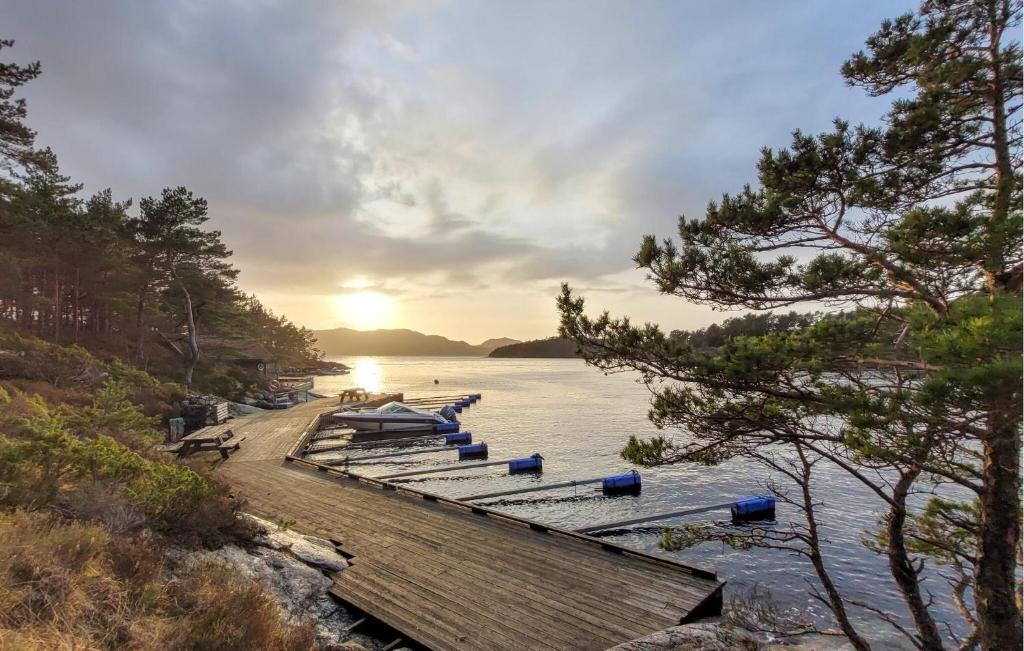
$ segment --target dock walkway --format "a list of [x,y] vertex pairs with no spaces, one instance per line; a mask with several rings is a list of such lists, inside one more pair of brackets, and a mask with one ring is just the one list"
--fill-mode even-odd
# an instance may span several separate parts
[[300,438],[313,427],[319,414],[338,404],[336,398],[312,401],[290,409],[249,416],[232,422],[235,436],[245,436],[245,443],[218,471],[248,502],[248,510],[273,521],[288,520],[296,530],[334,540],[353,565],[336,576],[332,592],[341,599],[396,629],[407,637],[434,649],[601,649],[721,610],[721,583],[709,573],[631,553],[599,542],[533,528],[501,517],[485,517],[473,509],[381,487],[286,460]]

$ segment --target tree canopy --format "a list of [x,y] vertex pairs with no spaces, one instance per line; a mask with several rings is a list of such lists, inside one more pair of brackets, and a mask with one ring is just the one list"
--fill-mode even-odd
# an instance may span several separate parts
[[[200,336],[251,341],[272,352],[283,365],[301,365],[319,356],[312,333],[267,310],[255,297],[241,293],[235,283],[239,271],[229,262],[231,254],[219,231],[207,228],[209,205],[185,187],[165,187],[158,196],[133,200],[116,200],[110,188],[83,199],[82,186],[61,173],[55,152],[36,146],[35,134],[25,123],[28,109],[24,100],[16,97],[19,88],[41,74],[39,62],[24,66],[4,62],[0,66],[0,326],[57,343],[75,343],[132,361],[139,366],[178,377],[191,385],[196,365],[201,365]],[[11,47],[14,41],[0,41],[0,51]]]
[[[808,558],[820,581],[819,596],[856,649],[871,647],[848,613],[872,607],[847,598],[831,578],[815,515],[814,477],[826,463],[844,469],[876,495],[884,512],[875,540],[907,605],[907,616],[876,611],[919,648],[938,649],[949,645],[998,649],[1016,647],[1021,639],[1020,514],[1022,202],[1021,187],[1021,3],[1013,0],[924,0],[918,12],[887,21],[841,69],[846,82],[876,96],[900,91],[880,126],[853,125],[838,119],[830,132],[814,135],[796,131],[788,148],[762,150],[758,185],[710,203],[703,219],[680,218],[677,240],[645,237],[635,260],[662,293],[723,309],[767,310],[799,304],[825,312],[789,330],[724,338],[718,348],[697,347],[685,337],[668,337],[655,325],[634,326],[627,318],[587,317],[583,301],[566,286],[559,300],[562,335],[576,340],[586,361],[605,370],[638,370],[653,390],[651,417],[658,426],[683,429],[680,439],[630,440],[623,455],[642,464],[715,463],[739,455],[759,461],[800,489],[779,496],[801,516],[802,524],[749,531],[745,541],[790,549]],[[949,581],[948,595],[963,615],[962,626],[936,620],[921,581],[934,564]],[[922,510],[911,505],[922,493],[930,498]],[[689,542],[669,534],[667,546]],[[735,541],[736,532],[718,532],[722,539]]]

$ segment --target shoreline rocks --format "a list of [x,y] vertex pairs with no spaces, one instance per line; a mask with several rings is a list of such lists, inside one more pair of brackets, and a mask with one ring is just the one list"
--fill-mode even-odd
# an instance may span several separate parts
[[385,642],[360,633],[349,633],[347,629],[359,619],[328,592],[333,582],[332,575],[348,567],[348,562],[329,541],[281,528],[275,524],[251,515],[245,515],[267,532],[254,539],[255,546],[249,550],[233,544],[216,550],[196,552],[176,550],[169,553],[182,562],[193,564],[212,562],[225,564],[258,581],[274,596],[286,618],[296,624],[315,620],[317,642],[322,648],[352,651],[375,651],[385,646]]
[[628,641],[610,648],[605,651],[765,651],[768,647],[747,632],[721,623],[706,622],[671,627],[644,637]]

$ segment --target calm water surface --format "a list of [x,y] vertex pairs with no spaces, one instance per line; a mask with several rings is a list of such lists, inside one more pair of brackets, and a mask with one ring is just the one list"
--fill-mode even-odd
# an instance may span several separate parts
[[[630,435],[649,436],[659,433],[647,419],[649,392],[630,375],[605,375],[577,360],[392,357],[336,359],[354,367],[351,376],[317,378],[316,391],[333,394],[352,385],[370,390],[403,392],[409,397],[481,392],[484,398],[461,414],[462,429],[472,431],[474,442],[488,442],[491,460],[528,456],[536,452],[544,456],[544,476],[508,476],[503,466],[422,476],[408,485],[452,497],[572,480],[595,478],[628,471],[635,467],[621,458],[619,452]],[[765,492],[768,470],[750,461],[734,460],[713,468],[685,465],[640,470],[643,478],[643,495],[609,498],[590,486],[540,492],[483,503],[552,525],[573,528],[728,501]],[[835,469],[820,479],[817,496],[824,502],[819,511],[833,577],[850,597],[863,599],[890,612],[904,613],[902,601],[891,587],[884,561],[864,547],[865,530],[873,526],[882,510],[880,502],[844,473]],[[716,571],[734,595],[755,585],[767,588],[781,605],[820,615],[825,609],[808,595],[808,582],[814,582],[813,571],[803,558],[771,550],[734,550],[714,542],[671,554],[656,548],[662,530],[660,524],[610,537],[615,541]],[[362,466],[362,472],[372,475],[456,462],[451,451],[413,456],[403,461]],[[703,523],[729,519],[728,511],[716,511],[677,521]],[[800,516],[780,503],[776,518],[781,522]],[[952,608],[939,608],[935,614],[954,620]]]

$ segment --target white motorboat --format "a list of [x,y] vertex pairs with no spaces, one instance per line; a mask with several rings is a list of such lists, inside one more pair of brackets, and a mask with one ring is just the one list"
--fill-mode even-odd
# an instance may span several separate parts
[[334,419],[358,431],[394,431],[423,429],[450,423],[447,419],[439,413],[416,409],[399,402],[390,402],[378,408],[338,412],[334,414]]

